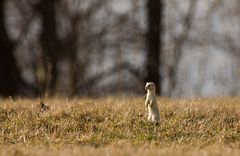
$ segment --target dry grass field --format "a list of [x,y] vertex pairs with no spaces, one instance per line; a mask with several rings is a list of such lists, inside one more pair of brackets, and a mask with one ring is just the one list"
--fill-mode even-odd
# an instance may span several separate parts
[[173,100],[162,98],[158,99],[161,115],[161,123],[157,126],[151,123],[147,122],[144,105],[144,99],[141,97],[123,97],[115,97],[97,98],[93,99],[87,98],[72,99],[56,98],[48,99],[44,102],[49,106],[49,109],[41,109],[39,100],[27,99],[4,99],[0,100],[0,156],[6,156],[55,155],[65,156],[86,155],[97,155],[101,156],[116,155],[173,155],[185,156],[186,155],[206,156],[211,155],[230,155],[228,156],[240,155],[240,98],[223,98],[180,100]]

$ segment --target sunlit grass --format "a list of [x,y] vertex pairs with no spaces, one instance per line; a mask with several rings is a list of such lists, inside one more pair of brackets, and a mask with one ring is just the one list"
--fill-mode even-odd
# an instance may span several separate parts
[[[69,100],[61,98],[46,99],[45,103],[51,108],[45,112],[40,109],[39,100],[21,99],[14,99],[0,100],[0,151],[0,155],[8,155],[10,150],[20,152],[20,154],[12,153],[12,155],[27,155],[37,150],[39,155],[52,154],[67,153],[64,155],[77,155],[81,151],[88,155],[93,154],[98,151],[104,155],[108,152],[116,153],[123,155],[137,153],[144,155],[159,154],[174,155],[177,150],[179,155],[183,155],[187,153],[197,155],[204,151],[216,155],[220,154],[223,149],[228,150],[231,155],[240,153],[240,98],[225,98],[203,99],[181,100],[173,100],[162,98],[158,98],[161,120],[160,125],[156,126],[148,122],[144,106],[144,99],[141,97],[109,97],[95,99],[85,98],[81,98]],[[65,152],[69,150],[73,150],[77,153]]]

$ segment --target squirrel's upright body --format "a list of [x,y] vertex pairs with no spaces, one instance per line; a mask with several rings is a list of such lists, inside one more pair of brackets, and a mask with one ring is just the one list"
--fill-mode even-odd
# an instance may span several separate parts
[[147,91],[146,99],[145,104],[145,106],[148,110],[148,120],[151,121],[155,122],[159,122],[160,118],[159,111],[157,103],[155,87],[155,84],[152,82],[147,82],[145,88]]

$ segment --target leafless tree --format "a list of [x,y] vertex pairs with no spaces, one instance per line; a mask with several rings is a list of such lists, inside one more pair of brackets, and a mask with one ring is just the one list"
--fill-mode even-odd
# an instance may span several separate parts
[[161,94],[161,88],[160,84],[161,80],[160,71],[160,61],[162,46],[161,38],[163,29],[162,25],[163,9],[163,2],[160,0],[149,0],[147,1],[148,19],[148,23],[147,42],[148,47],[146,63],[146,68],[147,72],[146,81],[150,81],[155,82],[156,86],[156,90],[157,94]]
[[16,41],[11,40],[8,34],[7,26],[6,21],[6,14],[5,10],[6,0],[1,0],[0,3],[0,51],[1,49],[0,56],[0,94],[4,96],[15,96],[19,94],[24,95],[23,91],[20,90],[25,86],[26,88],[26,85],[22,79],[21,76],[20,70],[18,69],[17,62],[14,55],[14,52],[17,45],[18,41],[14,42]]

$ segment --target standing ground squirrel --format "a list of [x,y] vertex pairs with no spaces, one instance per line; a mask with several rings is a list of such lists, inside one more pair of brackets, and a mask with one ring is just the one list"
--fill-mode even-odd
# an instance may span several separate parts
[[147,91],[146,99],[145,104],[145,106],[148,110],[148,120],[151,121],[158,123],[160,119],[159,111],[157,103],[155,87],[155,84],[152,82],[147,82],[145,86],[145,88]]

